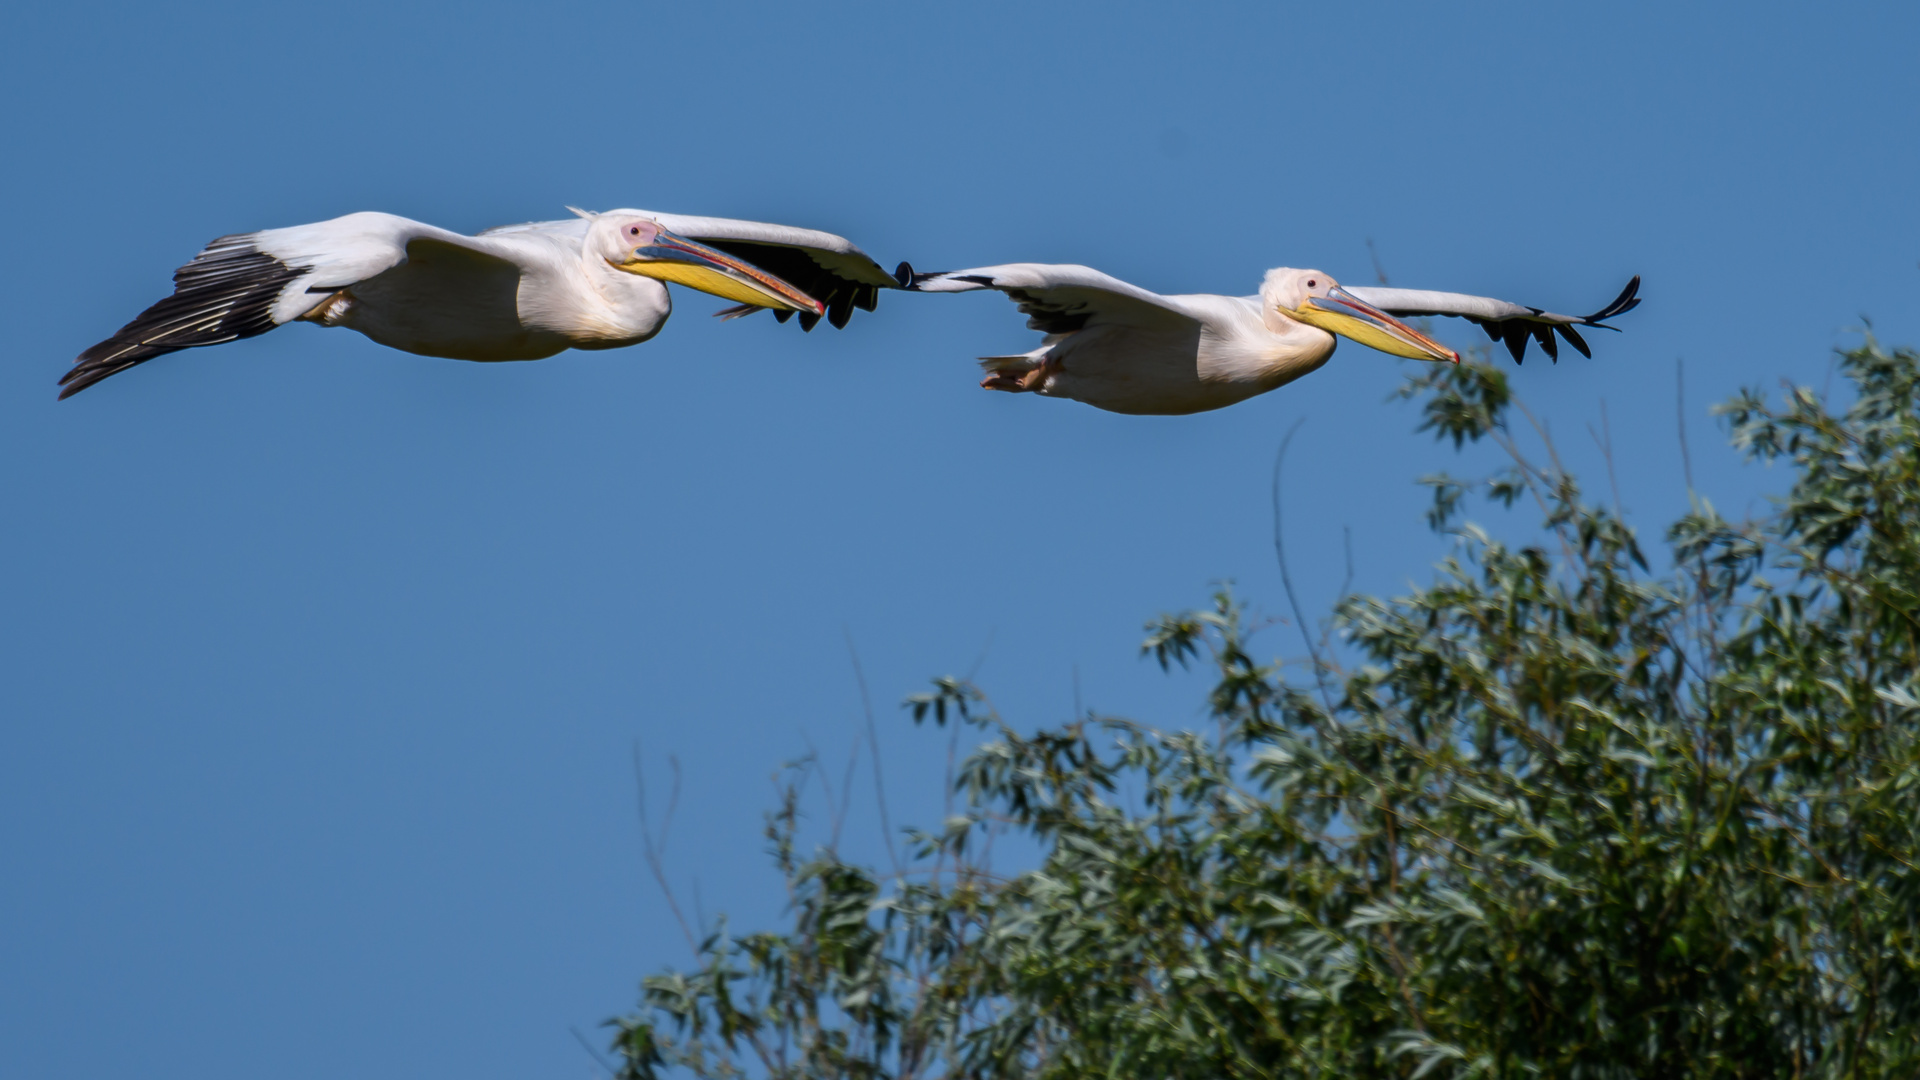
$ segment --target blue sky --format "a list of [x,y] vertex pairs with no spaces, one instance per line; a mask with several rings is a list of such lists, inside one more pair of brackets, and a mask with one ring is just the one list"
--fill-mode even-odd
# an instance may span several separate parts
[[[972,356],[1027,349],[1034,338],[1000,298],[890,295],[844,332],[706,317],[726,302],[685,293],[662,335],[640,348],[493,367],[411,357],[312,326],[158,360],[57,405],[54,382],[73,356],[166,292],[170,271],[213,236],[378,208],[461,230],[619,205],[824,227],[926,270],[1015,260],[1083,262],[1157,290],[1251,293],[1268,266],[1309,266],[1365,283],[1371,238],[1396,284],[1485,293],[1565,311],[1591,311],[1639,272],[1647,300],[1585,359],[1527,363],[1514,380],[1596,492],[1606,481],[1593,438],[1605,402],[1622,500],[1651,539],[1686,502],[1676,445],[1675,360],[1685,358],[1694,478],[1726,510],[1759,509],[1783,475],[1740,465],[1705,412],[1741,385],[1819,384],[1865,315],[1890,342],[1920,342],[1920,76],[1912,62],[1920,14],[1905,5],[1096,5],[203,4],[149,8],[81,3],[16,5],[0,18],[10,256],[0,272],[10,343],[0,374],[0,1011],[0,1068],[16,1076],[592,1076],[571,1034],[631,1005],[638,977],[687,955],[640,863],[631,749],[681,762],[685,786],[666,858],[679,887],[755,926],[781,910],[758,832],[773,770],[814,747],[839,770],[862,713],[845,642],[854,641],[875,697],[895,822],[936,818],[945,737],[914,729],[893,704],[933,675],[972,668],[1017,723],[1058,722],[1083,703],[1174,727],[1196,721],[1200,686],[1137,659],[1140,622],[1232,578],[1261,611],[1284,608],[1269,544],[1268,471],[1281,434],[1305,416],[1289,467],[1289,541],[1308,610],[1334,600],[1350,528],[1359,589],[1391,592],[1423,578],[1447,545],[1424,529],[1418,474],[1476,467],[1414,434],[1412,409],[1385,401],[1405,367],[1350,343],[1310,379],[1229,410],[1186,418],[1136,418],[978,390]],[[870,790],[860,787],[846,830],[850,850],[878,850]]]

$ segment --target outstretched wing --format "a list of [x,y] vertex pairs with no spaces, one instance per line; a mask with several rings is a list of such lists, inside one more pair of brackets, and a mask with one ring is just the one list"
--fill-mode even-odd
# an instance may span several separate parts
[[[604,212],[654,219],[669,231],[729,253],[788,282],[819,301],[827,308],[826,318],[835,328],[845,327],[854,308],[875,311],[879,289],[900,288],[900,283],[850,240],[832,233],[762,222],[661,213],[625,208]],[[584,238],[590,214],[577,219],[503,226],[481,232],[482,237],[537,231]],[[797,314],[803,330],[811,330],[821,317],[812,313],[778,310],[773,313],[781,322]],[[748,314],[757,308],[745,306],[720,313],[725,315]]]
[[1071,333],[1093,325],[1122,325],[1149,329],[1198,324],[1199,320],[1178,306],[1177,302],[1082,265],[1013,264],[925,274],[915,273],[904,263],[900,272],[908,290],[922,292],[962,292],[993,288],[1008,295],[1029,318],[1028,327],[1049,334]]
[[151,358],[191,347],[219,344],[261,334],[306,314],[335,292],[407,261],[407,243],[423,239],[484,250],[489,244],[394,215],[365,212],[307,225],[220,237],[174,274],[175,293],[157,302],[105,340],[84,351],[60,380],[62,399]]
[[1602,321],[1629,311],[1640,304],[1637,294],[1641,279],[1637,274],[1610,304],[1589,316],[1562,315],[1497,299],[1455,293],[1375,287],[1348,287],[1347,292],[1395,316],[1462,316],[1480,325],[1492,340],[1503,341],[1516,363],[1522,362],[1529,337],[1538,344],[1547,355],[1557,362],[1556,331],[1584,356],[1591,357],[1590,349],[1574,326],[1585,326],[1616,330]]

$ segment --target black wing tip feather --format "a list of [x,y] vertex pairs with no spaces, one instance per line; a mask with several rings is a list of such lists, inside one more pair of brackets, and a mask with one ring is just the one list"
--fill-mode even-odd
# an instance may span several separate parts
[[1549,357],[1550,361],[1557,364],[1557,348],[1552,328],[1548,325],[1535,323],[1530,327],[1531,335],[1541,348]]
[[1637,295],[1641,282],[1641,277],[1636,273],[1615,299],[1599,311],[1582,319],[1583,324],[1609,329],[1618,329],[1613,327],[1601,326],[1601,321],[1630,311],[1637,307],[1641,302]]
[[[835,328],[843,328],[851,321],[853,310],[876,311],[880,286],[848,278],[824,267],[802,250],[784,245],[743,240],[694,236],[695,239],[733,255],[787,282],[824,306],[824,315],[798,311],[801,328],[808,332],[824,318]],[[776,316],[783,323],[795,313],[776,311]]]
[[1555,328],[1565,340],[1586,358],[1591,359],[1592,355],[1590,349],[1580,334],[1569,325],[1559,325]]
[[[945,278],[954,275],[951,271],[917,272],[909,262],[903,261],[895,269],[894,276],[900,288],[906,291],[920,291],[919,286],[923,283],[936,278]],[[981,275],[963,275],[954,279],[991,287],[994,283],[992,278]]]
[[254,234],[236,234],[217,238],[174,274],[175,293],[153,304],[109,338],[85,350],[59,381],[61,401],[100,381],[154,357],[191,347],[220,344],[273,330],[272,307],[288,284],[308,272],[312,267],[293,267],[253,247]]
[[1523,364],[1527,342],[1530,337],[1529,329],[1523,322],[1514,319],[1502,327],[1501,337],[1516,364]]
[[827,319],[834,328],[843,329],[851,317],[855,298],[855,289],[836,291],[827,307]]
[[[1584,357],[1591,359],[1592,353],[1588,344],[1572,324],[1552,323],[1531,323],[1522,318],[1505,320],[1475,320],[1492,340],[1503,343],[1517,365],[1523,363],[1528,341],[1537,342],[1550,359],[1557,363],[1557,349],[1553,336],[1555,332]],[[1634,310],[1641,302],[1637,295],[1642,279],[1636,274],[1613,301],[1599,311],[1578,320],[1578,324],[1619,332],[1617,328],[1600,321]]]
[[110,338],[86,350],[57,382],[61,388],[57,400],[64,400],[111,376],[157,356],[177,351],[182,347],[137,346],[128,349],[125,343]]

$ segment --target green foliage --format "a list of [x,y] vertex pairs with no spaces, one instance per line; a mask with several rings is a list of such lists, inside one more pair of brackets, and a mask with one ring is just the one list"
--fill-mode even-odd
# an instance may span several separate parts
[[[1900,1076],[1920,1070],[1920,355],[1867,343],[1841,357],[1856,398],[1843,412],[1799,388],[1777,407],[1748,392],[1722,408],[1737,447],[1793,467],[1793,487],[1764,520],[1726,522],[1703,500],[1669,529],[1670,569],[1652,572],[1630,527],[1583,497],[1564,469],[1527,460],[1506,424],[1519,405],[1491,367],[1438,367],[1410,388],[1438,439],[1498,442],[1513,465],[1489,482],[1434,476],[1436,527],[1456,519],[1470,493],[1536,504],[1544,521],[1535,544],[1512,546],[1466,525],[1430,587],[1402,598],[1350,597],[1333,616],[1351,665],[1319,671],[1339,694],[1322,699],[1255,657],[1239,602],[1223,590],[1208,610],[1155,620],[1143,649],[1164,667],[1209,662],[1217,673],[1209,735],[1092,716],[1027,735],[1002,721],[978,688],[951,678],[908,702],[915,720],[974,726],[989,737],[957,774],[966,812],[917,842],[913,867],[885,878],[827,852],[796,858],[796,790],[768,826],[796,919],[789,933],[709,938],[693,971],[647,978],[642,1014],[616,1022],[628,1078],[678,1066],[711,1077]],[[1005,829],[1039,843],[1037,869],[995,877],[984,849]]]

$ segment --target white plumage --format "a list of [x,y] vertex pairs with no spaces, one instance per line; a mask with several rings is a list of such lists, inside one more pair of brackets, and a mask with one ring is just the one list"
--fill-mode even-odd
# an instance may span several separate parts
[[983,357],[983,388],[1073,399],[1115,412],[1142,414],[1185,414],[1224,407],[1274,389],[1317,369],[1333,355],[1337,334],[1401,356],[1457,362],[1458,355],[1395,316],[1456,315],[1476,321],[1520,360],[1530,338],[1556,359],[1555,330],[1585,355],[1591,354],[1574,326],[1594,326],[1637,305],[1638,276],[1609,306],[1590,316],[1565,316],[1489,298],[1450,293],[1380,288],[1344,288],[1321,271],[1280,268],[1269,272],[1258,296],[1159,295],[1081,265],[1012,264],[929,274],[902,273],[911,290],[925,292],[1002,291],[1029,317],[1028,326],[1047,335],[1037,348],[1023,354]]
[[823,316],[842,327],[855,306],[872,310],[879,290],[897,282],[848,240],[833,234],[764,223],[619,210],[567,220],[498,227],[472,237],[385,213],[359,212],[323,222],[218,238],[175,274],[175,292],[79,357],[61,381],[63,398],[155,356],[191,347],[225,343],[301,320],[356,330],[383,344],[417,354],[478,361],[537,360],[570,348],[605,349],[640,343],[655,335],[672,311],[666,280],[739,301],[726,315],[768,308],[783,320],[797,314],[806,330]]

